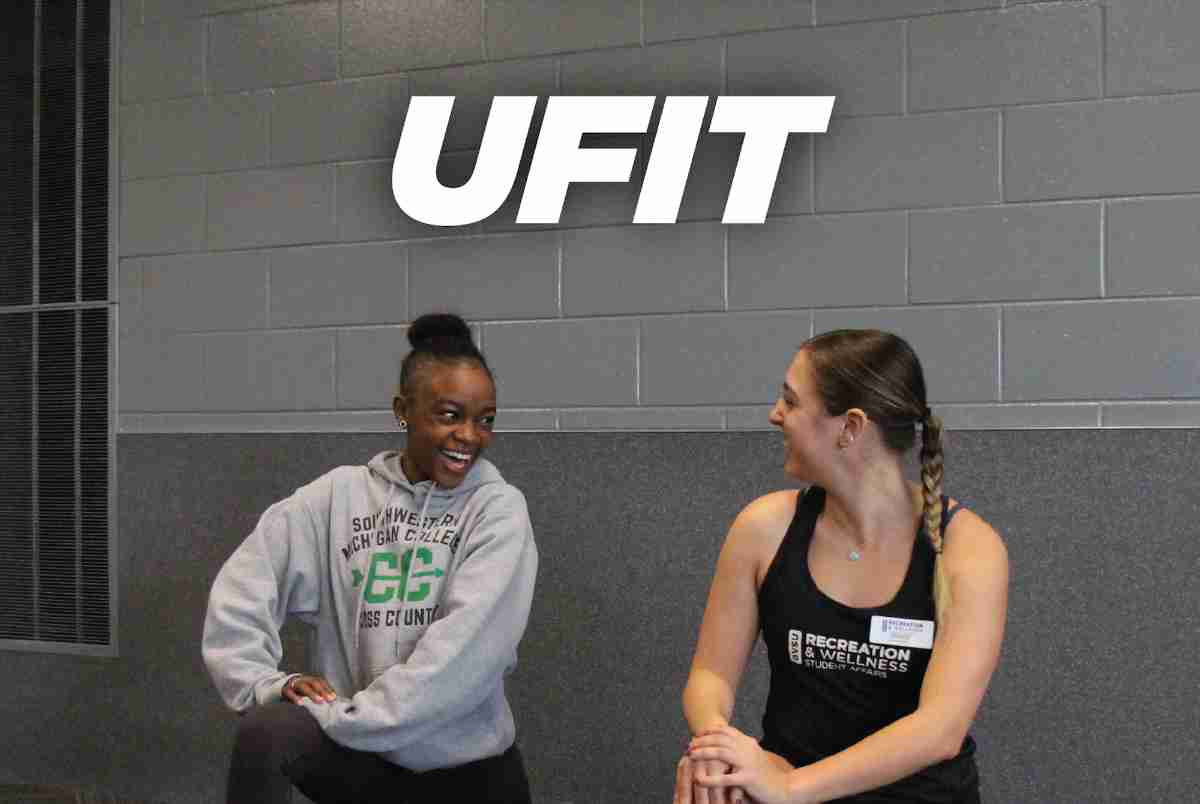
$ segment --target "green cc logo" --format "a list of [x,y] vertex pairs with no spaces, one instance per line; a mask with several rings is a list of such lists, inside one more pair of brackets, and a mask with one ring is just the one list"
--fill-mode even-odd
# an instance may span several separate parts
[[414,556],[423,567],[431,567],[433,560],[432,550],[424,547],[407,550],[401,557],[392,552],[381,552],[373,554],[364,589],[364,598],[366,602],[374,604],[386,603],[394,599],[411,602],[417,602],[427,599],[431,589],[430,582],[422,582],[412,590],[408,589],[409,580],[428,577],[437,578],[443,577],[444,571],[436,567],[411,573]]

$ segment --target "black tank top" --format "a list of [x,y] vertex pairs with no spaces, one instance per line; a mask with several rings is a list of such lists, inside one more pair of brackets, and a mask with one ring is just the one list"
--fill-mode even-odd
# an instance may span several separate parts
[[[795,515],[769,568],[758,595],[759,616],[770,665],[770,689],[763,720],[763,747],[784,757],[795,766],[805,765],[841,751],[915,710],[931,651],[934,626],[932,583],[935,556],[923,526],[918,530],[908,571],[896,596],[882,607],[854,608],[837,602],[819,590],[809,571],[808,552],[816,521],[827,496],[822,488],[812,487],[798,497]],[[890,802],[954,803],[978,801],[978,776],[974,760],[974,740],[968,736],[957,756],[878,789],[839,800],[859,804]],[[943,530],[952,514],[947,498],[943,497]]]

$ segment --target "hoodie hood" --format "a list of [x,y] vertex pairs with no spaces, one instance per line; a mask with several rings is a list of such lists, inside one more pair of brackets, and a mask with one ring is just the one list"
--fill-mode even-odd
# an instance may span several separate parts
[[414,484],[407,478],[401,466],[402,450],[387,450],[376,455],[367,463],[370,472],[410,492],[416,497],[428,495],[431,489],[435,497],[454,497],[471,492],[483,485],[504,481],[498,469],[484,457],[477,457],[461,483],[453,488],[436,487],[431,479]]

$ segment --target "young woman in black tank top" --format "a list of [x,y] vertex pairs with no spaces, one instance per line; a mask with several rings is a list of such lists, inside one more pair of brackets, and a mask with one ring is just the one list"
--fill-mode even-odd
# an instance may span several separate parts
[[[840,330],[815,337],[802,345],[790,366],[769,420],[783,431],[786,453],[785,472],[810,488],[769,494],[748,505],[733,523],[719,558],[684,696],[684,711],[694,737],[677,769],[675,804],[722,804],[750,799],[761,804],[837,801],[970,803],[979,801],[973,742],[967,733],[999,658],[1007,605],[1008,563],[1004,544],[992,526],[942,494],[941,422],[928,408],[922,369],[910,346],[896,335],[872,330]],[[761,743],[728,725],[740,676],[759,629],[768,648],[771,680]],[[921,432],[921,485],[906,482],[903,461]]]

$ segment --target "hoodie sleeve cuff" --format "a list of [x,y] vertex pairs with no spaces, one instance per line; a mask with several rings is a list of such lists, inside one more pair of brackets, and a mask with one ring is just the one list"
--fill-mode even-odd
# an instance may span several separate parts
[[268,683],[259,685],[256,691],[256,702],[260,705],[279,701],[283,699],[282,693],[283,687],[292,679],[302,674],[299,673],[284,674]]

